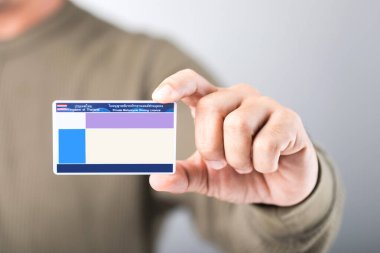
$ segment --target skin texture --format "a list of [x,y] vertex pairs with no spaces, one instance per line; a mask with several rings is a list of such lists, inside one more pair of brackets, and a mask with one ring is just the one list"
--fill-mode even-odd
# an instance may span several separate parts
[[176,193],[195,192],[233,203],[262,203],[283,206],[290,206],[299,203],[307,197],[315,187],[318,176],[318,164],[315,150],[306,132],[299,116],[293,111],[281,105],[272,99],[261,95],[258,91],[246,84],[239,84],[226,88],[220,88],[213,85],[194,71],[188,69],[180,71],[164,80],[152,94],[153,100],[163,103],[182,101],[190,108],[195,122],[195,139],[197,149],[194,154],[184,161],[177,161],[177,172],[173,175],[150,175],[150,184],[155,190]]
[[64,3],[64,0],[0,0],[0,42],[10,40],[15,38],[22,34],[29,29],[35,25],[41,22],[45,19],[52,15],[62,7]]

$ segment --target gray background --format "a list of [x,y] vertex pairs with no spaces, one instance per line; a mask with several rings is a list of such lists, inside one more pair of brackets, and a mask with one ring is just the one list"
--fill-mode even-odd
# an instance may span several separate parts
[[[163,1],[153,0],[76,0],[77,3],[126,29],[141,30],[169,38],[206,65],[221,81],[221,85],[228,85],[238,82],[248,82],[265,94],[296,110],[303,118],[305,124],[314,139],[328,151],[338,165],[345,183],[347,196],[343,226],[332,252],[376,252],[380,247],[380,190],[379,186],[380,173],[378,160],[380,156],[380,115],[379,111],[380,105],[380,1],[355,0],[270,1],[242,0],[229,1],[225,0],[195,0],[189,1],[167,0]],[[158,246],[158,253],[183,252],[219,252],[195,235],[188,213],[182,209],[172,215],[163,228],[162,238]]]

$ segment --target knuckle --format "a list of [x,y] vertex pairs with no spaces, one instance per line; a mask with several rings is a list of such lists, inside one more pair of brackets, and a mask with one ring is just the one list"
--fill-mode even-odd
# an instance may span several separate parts
[[214,106],[214,98],[213,100],[212,96],[208,95],[201,98],[198,102],[197,106],[197,110],[203,110],[201,111],[208,110],[214,110],[218,108],[219,107]]
[[260,94],[258,90],[253,87],[252,86],[252,85],[245,83],[239,83],[232,86],[232,88],[237,89],[239,89],[246,92],[250,94],[255,94],[253,95],[259,96]]
[[283,129],[284,128],[280,125],[275,125],[270,128],[268,133],[270,134],[267,134],[271,137],[269,137],[272,141],[272,139],[275,140],[286,133]]
[[252,106],[256,106],[259,101],[257,97],[253,97],[251,96],[247,98],[242,102],[246,105]]
[[281,113],[284,117],[289,119],[293,119],[297,118],[298,114],[292,110],[288,108],[285,107],[281,109]]
[[187,76],[192,76],[196,74],[197,74],[193,69],[187,68],[182,70],[179,72]]
[[165,85],[167,85],[171,87],[171,88],[175,88],[178,84],[178,80],[173,76],[170,76],[166,78],[162,83]]
[[223,109],[219,106],[217,101],[215,98],[214,94],[210,94],[206,96],[201,98],[198,102],[196,106],[196,108],[197,112],[201,112],[205,115],[212,116],[212,118],[216,116],[214,115],[219,115],[223,114]]
[[258,152],[269,152],[271,153],[276,151],[277,149],[278,151],[278,144],[275,137],[270,135],[268,135],[264,138],[265,137],[257,138],[254,142],[254,150]]
[[266,96],[262,96],[258,99],[260,99],[261,103],[271,105],[277,105],[277,102],[273,99],[270,97]]
[[284,147],[283,145],[289,141],[293,140],[294,136],[293,137],[294,132],[293,130],[294,128],[289,124],[281,122],[282,123],[275,124],[271,126],[268,130],[265,135],[266,141],[266,147],[262,148],[265,149],[267,153],[268,152],[278,152]]
[[239,84],[235,84],[234,87],[236,88],[248,90],[252,90],[253,89],[249,84],[245,83],[237,83]]
[[284,124],[292,125],[301,123],[302,125],[302,121],[299,115],[294,111],[288,108],[287,108],[283,107],[285,108],[280,109],[279,112],[281,120],[283,123]]
[[232,114],[227,115],[224,121],[224,126],[227,131],[240,132],[242,132],[249,131],[250,127],[249,122],[239,115],[235,113],[230,113]]

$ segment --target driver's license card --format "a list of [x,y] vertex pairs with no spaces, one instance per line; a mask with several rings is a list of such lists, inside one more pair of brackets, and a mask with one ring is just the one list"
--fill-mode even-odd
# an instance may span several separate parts
[[53,169],[55,174],[61,175],[136,174],[169,173],[175,173],[176,147],[176,103],[161,104],[151,101],[111,101],[63,100],[53,102]]

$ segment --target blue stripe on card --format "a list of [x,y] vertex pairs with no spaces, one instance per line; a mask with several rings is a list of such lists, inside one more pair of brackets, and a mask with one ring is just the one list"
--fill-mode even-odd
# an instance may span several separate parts
[[172,173],[174,169],[173,164],[57,164],[57,173],[116,173]]

